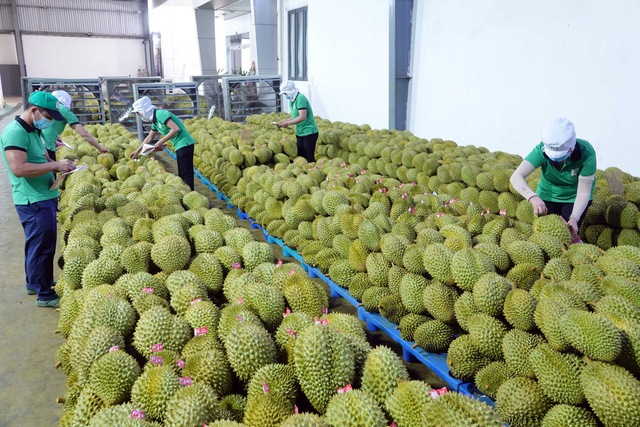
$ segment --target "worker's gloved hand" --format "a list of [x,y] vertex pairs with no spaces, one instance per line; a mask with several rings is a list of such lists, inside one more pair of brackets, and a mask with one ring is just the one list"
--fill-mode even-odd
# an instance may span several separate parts
[[533,207],[534,214],[539,215],[543,215],[547,214],[547,209],[546,205],[542,199],[539,196],[535,195],[537,196],[532,196],[529,200]]

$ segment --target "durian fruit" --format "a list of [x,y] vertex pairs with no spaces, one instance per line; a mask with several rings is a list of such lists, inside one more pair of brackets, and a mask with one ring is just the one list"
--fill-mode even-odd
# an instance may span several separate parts
[[134,383],[140,374],[140,367],[134,358],[122,350],[111,350],[96,360],[91,367],[89,385],[95,392],[98,397],[107,405],[112,405],[124,402],[129,396],[131,388]]
[[84,387],[78,397],[75,405],[73,408],[73,413],[71,421],[71,426],[82,426],[87,425],[92,418],[106,405],[93,390],[91,387]]
[[503,361],[495,361],[481,369],[476,374],[474,380],[476,387],[483,393],[494,399],[496,398],[497,391],[502,384],[507,380],[516,376],[509,368],[507,364]]
[[422,426],[427,427],[452,426],[481,426],[494,427],[503,426],[495,410],[487,404],[453,391],[449,391],[443,395],[438,397],[431,403],[424,408],[423,415],[423,422]]
[[292,415],[283,421],[280,427],[330,427],[323,418],[315,414],[311,413],[300,413]]
[[454,312],[456,320],[459,326],[464,330],[468,332],[468,326],[467,319],[472,315],[480,312],[476,306],[471,292],[463,292],[458,298],[455,302],[454,307]]
[[233,326],[224,342],[230,366],[241,381],[248,382],[255,373],[262,367],[276,362],[276,348],[272,338],[268,332],[262,327],[249,322],[242,321]]
[[283,399],[289,400],[291,403],[295,402],[299,392],[299,387],[295,375],[294,367],[290,365],[276,364],[270,364],[262,367],[254,374],[248,385],[247,392],[247,398],[250,400],[265,393],[269,393],[274,392]]
[[210,386],[217,396],[222,396],[227,394],[231,391],[233,384],[233,380],[231,370],[224,354],[221,350],[215,349],[209,349],[190,355],[186,358],[184,367],[182,371],[182,376],[191,377],[194,382],[202,382]]
[[578,310],[570,310],[560,319],[560,326],[562,334],[572,347],[594,360],[613,361],[617,358],[622,349],[622,335],[620,330],[608,319],[600,314]]
[[475,306],[482,312],[491,316],[497,316],[502,314],[505,299],[513,287],[513,284],[507,279],[495,273],[486,273],[477,279],[475,283],[472,287]]
[[554,214],[549,214],[547,215],[537,217],[533,222],[533,228],[534,232],[551,235],[559,240],[568,247],[572,242],[572,235],[565,221],[561,216]]
[[195,274],[200,278],[207,289],[215,293],[222,291],[223,278],[224,276],[222,266],[215,255],[207,253],[200,253],[191,262],[189,266],[189,271]]
[[475,283],[486,274],[495,271],[495,266],[492,260],[480,252],[472,248],[463,248],[453,255],[451,268],[453,277],[457,286],[464,291],[471,291],[474,287]]
[[329,425],[347,427],[382,427],[386,426],[386,420],[383,411],[370,394],[363,390],[356,389],[340,394],[335,394],[327,406],[326,413],[326,419]]
[[438,320],[427,320],[418,326],[414,333],[413,338],[417,345],[425,350],[425,351],[438,353],[446,351],[446,350],[454,339],[455,335],[454,330],[448,325]]
[[167,403],[170,399],[180,387],[180,380],[178,375],[171,366],[161,365],[146,369],[140,376],[132,386],[131,395],[131,401],[134,406],[144,412],[150,419],[160,421],[164,419],[165,412]]
[[142,314],[136,326],[133,339],[133,345],[144,357],[149,357],[155,348],[159,347],[160,343],[163,350],[164,349],[180,352],[193,333],[191,329],[186,321],[178,317],[173,315],[165,307],[153,307]]
[[151,258],[155,264],[162,270],[167,272],[171,272],[183,269],[187,264],[191,256],[191,247],[187,239],[181,236],[172,235],[168,235],[156,242],[153,246],[151,252]]
[[389,348],[385,346],[380,346],[369,352],[366,360],[362,376],[362,389],[370,394],[377,402],[382,407],[389,396],[397,386],[400,381],[409,381],[409,375],[401,359]]
[[501,321],[495,318],[485,314],[475,314],[468,319],[469,331],[469,335],[474,346],[479,352],[493,360],[497,360],[502,359],[503,355],[502,350],[502,341],[507,329]]
[[129,427],[145,427],[153,425],[149,421],[144,418],[147,414],[142,413],[129,403],[105,407],[100,410],[93,416],[89,422],[88,427],[116,426]]
[[522,289],[512,289],[507,295],[504,302],[503,311],[504,317],[511,326],[526,331],[532,330],[535,326],[534,317],[536,302],[535,298],[527,291]]
[[551,408],[552,404],[544,394],[539,384],[532,379],[521,377],[515,377],[504,382],[497,391],[496,408],[502,420],[510,425],[514,427],[526,427],[534,425],[539,425],[549,409]]
[[452,270],[452,263],[454,252],[442,243],[434,243],[425,247],[423,254],[423,261],[425,268],[431,277],[445,284],[453,285],[455,281]]
[[417,328],[422,324],[431,319],[427,316],[411,313],[410,313],[400,318],[399,327],[402,340],[403,339],[410,342],[415,340],[414,338],[414,334]]
[[429,314],[436,319],[446,323],[454,320],[455,318],[454,305],[458,295],[454,288],[440,282],[435,282],[424,288],[423,294],[423,304]]
[[423,409],[432,401],[430,394],[431,387],[427,384],[421,381],[401,381],[388,397],[384,407],[398,425],[400,427],[416,427],[421,426]]
[[535,373],[529,361],[529,356],[531,351],[544,341],[543,337],[539,335],[535,335],[518,329],[513,329],[506,333],[502,341],[502,349],[504,358],[511,371],[519,376],[535,378]]
[[473,343],[470,335],[462,335],[452,341],[449,347],[446,360],[451,370],[451,375],[462,380],[472,380],[478,371],[485,366],[491,363],[491,359],[478,351]]
[[324,413],[331,398],[339,388],[352,383],[355,373],[355,362],[353,353],[345,336],[336,331],[331,325],[315,324],[307,327],[298,333],[293,352],[296,376],[303,392],[314,407],[319,413]]
[[254,395],[248,399],[246,409],[244,415],[244,424],[250,427],[276,427],[280,426],[282,422],[294,413],[293,403],[286,397],[274,391],[269,391]]
[[245,425],[239,423],[243,420],[247,402],[247,398],[240,394],[230,394],[225,396],[221,399],[219,404],[222,411],[222,417],[229,418],[236,421],[240,425]]
[[544,394],[554,402],[559,403],[578,405],[584,402],[584,395],[581,389],[579,379],[579,375],[582,368],[582,363],[577,356],[567,353],[561,353],[554,350],[546,344],[541,344],[529,354],[529,361]]
[[213,390],[207,385],[203,383],[193,383],[192,385],[184,386],[176,391],[167,403],[165,417],[165,426],[196,426],[214,421],[219,418],[220,410],[218,398]]
[[541,427],[563,427],[567,426],[584,427],[597,427],[598,423],[596,418],[592,412],[584,408],[565,404],[559,404],[552,407],[547,413],[542,421]]
[[410,313],[422,314],[425,310],[423,303],[423,293],[425,288],[429,285],[429,281],[424,276],[417,274],[409,273],[402,277],[399,288],[399,293],[403,304]]

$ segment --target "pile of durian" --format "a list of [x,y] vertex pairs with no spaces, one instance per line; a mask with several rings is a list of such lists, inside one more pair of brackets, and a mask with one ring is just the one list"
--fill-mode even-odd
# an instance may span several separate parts
[[271,245],[255,240],[250,231],[237,225],[235,219],[212,207],[205,196],[189,189],[178,177],[166,172],[161,162],[145,157],[138,161],[129,160],[129,154],[140,144],[118,125],[87,127],[111,152],[101,155],[67,130],[63,136],[73,148],[60,150],[58,155],[77,160],[88,167],[67,177],[60,202],[61,269],[55,291],[62,297],[58,332],[67,339],[58,351],[58,365],[68,377],[61,426],[285,426],[386,426],[394,419],[398,426],[501,425],[498,415],[492,407],[452,391],[438,397],[424,381],[412,380],[400,358],[386,346],[371,348],[359,319],[344,313],[326,313],[329,303],[324,287],[309,278],[299,264],[276,262]]
[[[368,311],[377,312],[398,325],[404,337],[430,352],[446,352],[453,377],[475,382],[479,389],[495,399],[501,419],[513,426],[598,425],[640,425],[640,242],[638,230],[638,179],[622,172],[626,195],[610,195],[605,171],[598,171],[594,203],[589,207],[581,235],[586,244],[573,244],[567,225],[558,215],[535,217],[530,204],[509,187],[509,178],[522,157],[471,146],[461,147],[451,141],[419,139],[407,132],[373,131],[368,127],[320,121],[321,135],[316,153],[318,161],[310,164],[284,150],[292,135],[269,127],[278,115],[251,116],[246,125],[196,119],[186,123],[198,140],[196,166],[202,173],[271,234],[298,250],[308,264],[318,267],[359,300]],[[266,147],[275,154],[272,160],[252,161],[255,151]],[[534,190],[540,174],[536,172],[527,179]]]

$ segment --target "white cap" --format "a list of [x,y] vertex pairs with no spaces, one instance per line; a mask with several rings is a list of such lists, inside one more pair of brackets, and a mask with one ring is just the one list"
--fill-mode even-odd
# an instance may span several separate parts
[[61,90],[57,90],[52,92],[52,94],[58,101],[61,104],[68,108],[70,108],[72,99],[70,95],[65,91]]
[[576,141],[576,136],[574,126],[567,118],[555,118],[546,126],[542,133],[542,141],[544,145],[544,153],[552,160],[558,159],[563,157],[571,150],[575,147]]
[[136,100],[132,105],[132,112],[136,113],[139,112],[143,114],[143,116],[151,116],[153,110],[157,108],[151,102],[150,97],[144,96]]
[[288,95],[291,99],[295,98],[298,92],[298,90],[295,85],[293,81],[290,80],[281,86],[280,95],[284,94]]

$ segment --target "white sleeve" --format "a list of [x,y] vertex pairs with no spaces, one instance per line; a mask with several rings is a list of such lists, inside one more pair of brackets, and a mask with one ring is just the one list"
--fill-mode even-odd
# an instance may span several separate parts
[[579,176],[577,191],[572,211],[571,216],[578,221],[586,209],[591,195],[591,189],[596,175],[591,175],[589,176]]
[[516,170],[513,173],[510,179],[510,182],[516,191],[520,194],[527,200],[536,195],[536,193],[531,189],[526,181],[526,177],[535,171],[535,167],[527,160],[523,160]]

